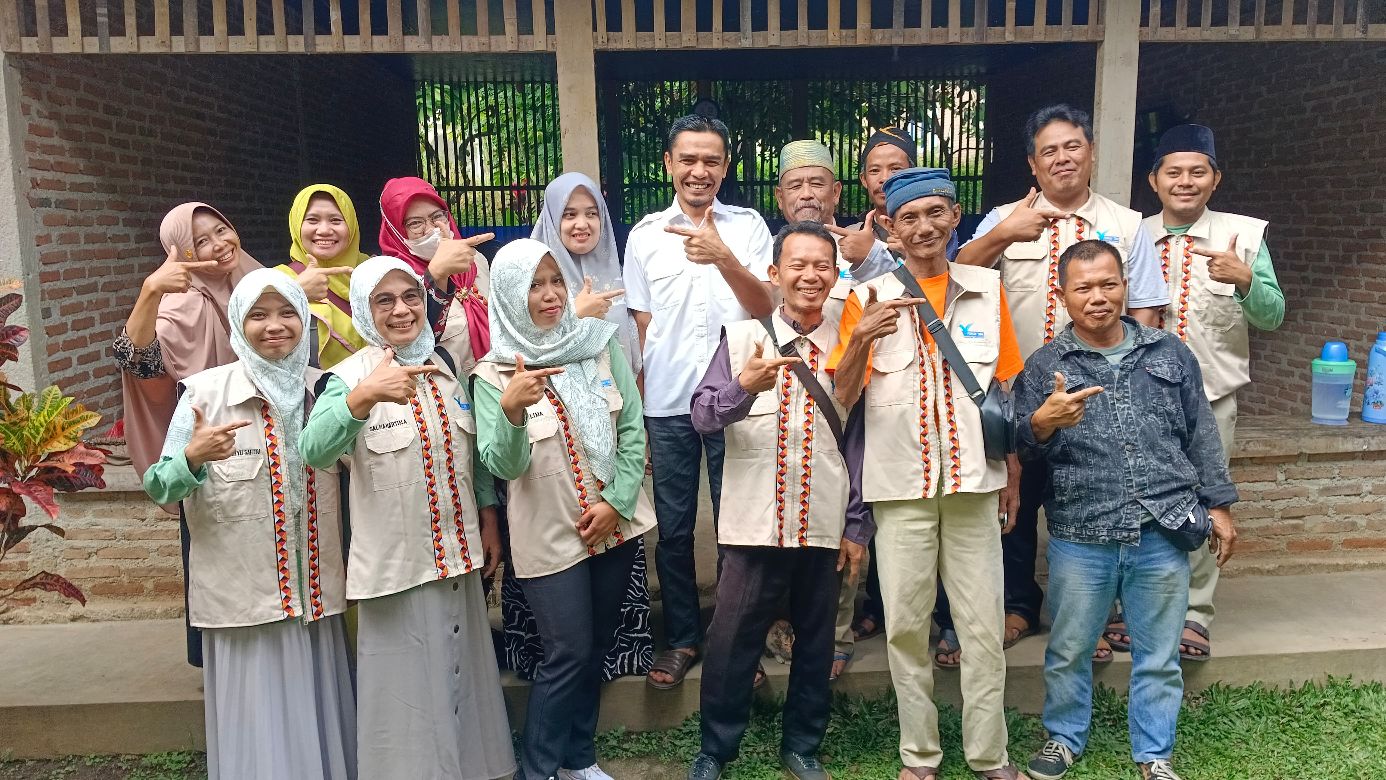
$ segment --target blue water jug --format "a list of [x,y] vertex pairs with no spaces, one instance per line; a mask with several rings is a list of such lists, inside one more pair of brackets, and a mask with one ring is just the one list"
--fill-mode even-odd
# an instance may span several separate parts
[[1339,341],[1330,341],[1325,343],[1320,357],[1312,361],[1311,373],[1312,377],[1311,418],[1312,423],[1328,425],[1346,425],[1357,362],[1349,359],[1346,344]]
[[1371,349],[1367,367],[1367,374],[1362,411],[1362,419],[1369,423],[1386,424],[1386,331],[1381,331]]

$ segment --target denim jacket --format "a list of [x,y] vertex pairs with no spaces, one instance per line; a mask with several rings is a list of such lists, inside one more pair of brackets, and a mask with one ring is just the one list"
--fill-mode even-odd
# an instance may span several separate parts
[[[1124,321],[1138,327],[1132,351],[1115,366],[1077,340],[1070,323],[1055,339],[1032,354],[1017,381],[1015,392],[1019,450],[1023,460],[1046,460],[1052,476],[1044,498],[1049,531],[1053,537],[1073,542],[1138,544],[1142,525],[1151,520],[1176,528],[1198,501],[1209,508],[1231,505],[1238,497],[1226,466],[1215,420],[1205,395],[1199,365],[1190,350],[1172,334],[1143,326],[1124,316]],[[1036,442],[1030,418],[1054,389],[1054,372],[1063,373],[1069,391],[1098,385],[1105,391],[1087,399],[1084,416],[1076,426],[1056,431],[1046,443]]]

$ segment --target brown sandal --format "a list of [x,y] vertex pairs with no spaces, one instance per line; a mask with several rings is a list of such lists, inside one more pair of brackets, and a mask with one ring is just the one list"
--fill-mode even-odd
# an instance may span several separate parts
[[[654,662],[647,676],[647,683],[652,687],[658,690],[669,690],[681,685],[689,670],[694,664],[701,660],[701,653],[695,654],[686,653],[676,649],[672,649],[660,654]],[[662,672],[672,678],[672,682],[665,683],[657,682],[650,676],[654,672]]]

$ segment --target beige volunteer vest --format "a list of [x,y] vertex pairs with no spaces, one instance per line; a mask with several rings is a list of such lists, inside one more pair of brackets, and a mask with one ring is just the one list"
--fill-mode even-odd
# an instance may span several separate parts
[[[188,569],[188,610],[190,623],[203,629],[258,625],[293,618],[309,622],[343,612],[346,604],[337,467],[306,470],[311,476],[308,505],[296,516],[287,516],[276,492],[287,487],[283,432],[273,421],[265,422],[267,404],[240,362],[205,370],[183,381],[187,400],[202,411],[206,425],[250,422],[237,431],[233,456],[206,464],[207,479],[183,503],[191,540]],[[321,372],[310,368],[305,376],[305,393],[309,393]]]
[[1237,215],[1206,210],[1184,236],[1173,235],[1166,230],[1160,213],[1145,219],[1146,231],[1153,237],[1172,301],[1162,316],[1162,326],[1182,339],[1198,359],[1203,376],[1205,393],[1211,402],[1227,396],[1249,382],[1249,328],[1240,304],[1235,299],[1235,285],[1216,282],[1209,278],[1206,257],[1192,253],[1191,248],[1225,250],[1233,235],[1237,237],[1236,251],[1242,261],[1250,265],[1256,257],[1263,242],[1267,221]]
[[[914,307],[899,309],[897,331],[876,341],[872,351],[869,382],[861,403],[865,404],[865,449],[862,480],[864,501],[905,500],[957,493],[988,493],[1006,486],[1006,464],[986,460],[979,412],[952,370],[944,380],[943,361],[937,349],[929,350],[921,335],[922,327]],[[942,320],[981,387],[986,388],[995,374],[1000,348],[1000,274],[995,270],[950,263],[950,278]],[[908,296],[901,283],[891,274],[872,281],[881,301]],[[852,294],[863,296],[860,288]]]
[[[725,428],[725,454],[718,542],[725,545],[839,548],[844,526],[849,484],[845,462],[827,421],[791,368],[783,368],[773,389],[758,393],[746,418]],[[802,336],[785,323],[778,309],[772,316],[779,344],[792,343],[831,396],[833,384],[826,363],[837,343],[840,317],[826,317],[815,330]],[[732,376],[739,375],[760,343],[765,357],[775,357],[777,349],[758,320],[729,323],[724,329]],[[840,420],[846,421],[846,410],[833,400]]]
[[[1062,252],[1079,240],[1094,239],[1104,240],[1116,247],[1125,265],[1129,260],[1133,244],[1141,222],[1140,214],[1096,193],[1091,193],[1087,202],[1068,219],[1053,221],[1037,241],[1012,243],[1003,251],[999,265],[1022,358],[1026,358],[1061,331],[1069,319],[1058,290],[1057,263]],[[1002,219],[1008,217],[1022,201],[1017,201],[997,208],[997,215]],[[1041,194],[1036,203],[1036,207],[1051,208],[1049,201]]]
[[[347,570],[347,596],[354,600],[393,594],[421,584],[481,570],[484,564],[473,485],[475,424],[469,396],[443,361],[435,357],[429,362],[441,369],[427,381],[420,379],[414,404],[376,403],[346,460],[350,468],[350,518],[352,535]],[[379,347],[367,346],[331,369],[352,389],[379,365],[384,355]]]
[[447,351],[460,377],[468,377],[481,356],[473,355],[470,340],[469,326],[461,300],[469,296],[478,297],[485,303],[490,298],[489,273],[489,262],[478,252],[475,256],[474,262],[477,269],[477,276],[471,289],[457,291],[447,310],[444,329],[438,340],[438,345]]
[[[610,538],[592,547],[584,545],[576,525],[588,504],[600,501],[601,486],[590,467],[585,450],[557,395],[550,390],[549,396],[527,408],[525,425],[530,446],[530,465],[523,475],[509,482],[508,518],[511,537],[511,554],[517,578],[537,577],[562,571],[579,562],[643,535],[656,524],[653,508],[642,487],[638,494],[634,519],[622,518]],[[603,349],[598,359],[599,376],[606,393],[613,429],[625,402],[612,377],[609,352]],[[514,377],[514,367],[483,361],[474,370],[475,377],[503,391]]]

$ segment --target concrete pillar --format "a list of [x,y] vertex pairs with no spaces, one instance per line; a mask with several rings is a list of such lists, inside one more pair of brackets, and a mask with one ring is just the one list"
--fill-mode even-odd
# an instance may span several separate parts
[[1129,0],[1103,0],[1104,40],[1098,45],[1095,92],[1094,130],[1097,141],[1093,189],[1121,204],[1128,204],[1130,199],[1136,115],[1139,43],[1140,3]]
[[600,172],[592,7],[588,0],[562,0],[554,3],[560,134],[564,170],[584,173],[596,181],[600,181]]
[[24,149],[25,121],[21,112],[19,75],[12,55],[0,53],[0,171],[10,171],[0,175],[0,288],[0,294],[16,291],[25,296],[21,308],[9,317],[8,324],[30,328],[29,342],[20,349],[19,361],[0,367],[9,382],[29,391],[41,389],[49,383],[47,364],[47,342],[42,316],[38,255],[35,239],[34,218],[28,195],[29,190],[28,171]]

